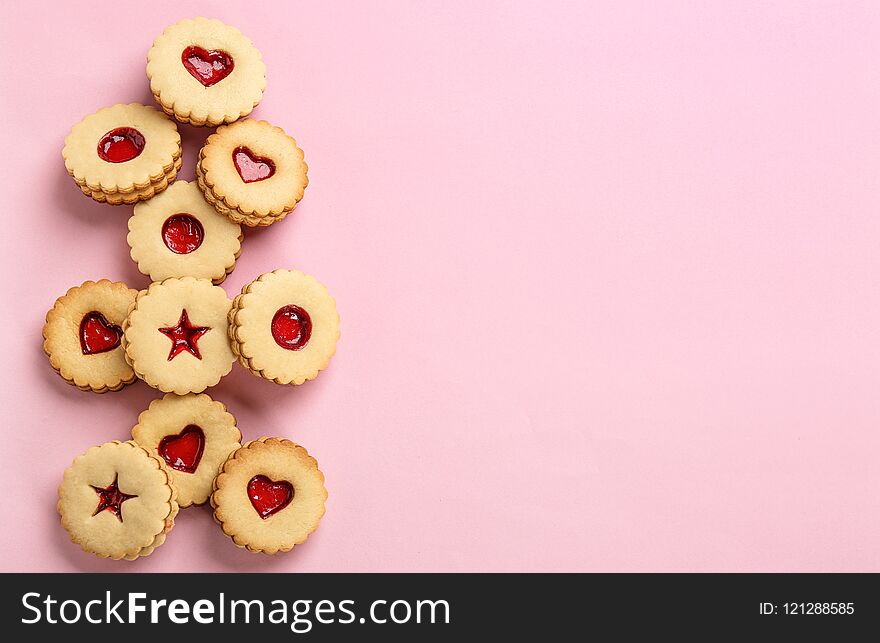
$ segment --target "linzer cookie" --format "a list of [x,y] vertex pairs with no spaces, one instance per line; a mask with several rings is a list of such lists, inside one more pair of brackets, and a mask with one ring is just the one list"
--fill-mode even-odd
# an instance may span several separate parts
[[122,325],[138,292],[121,282],[113,282],[103,279],[97,282],[88,281],[77,287],[72,288],[63,296],[57,299],[53,307],[47,314],[43,329],[44,349],[53,368],[69,383],[83,390],[101,393],[118,390],[136,380],[134,372],[126,361],[121,347]]
[[231,303],[222,288],[213,285],[208,279],[184,278],[172,278],[156,283],[138,294],[123,328],[123,346],[127,360],[136,374],[150,385],[163,391],[182,395],[191,392],[199,392],[218,383],[220,379],[230,371],[234,357],[229,345],[227,316]]
[[227,536],[231,537],[235,544],[254,552],[273,554],[279,551],[289,551],[296,545],[303,543],[317,527],[320,519],[324,515],[327,492],[324,485],[324,477],[315,459],[304,448],[286,439],[264,437],[248,443],[233,453],[223,465],[214,483],[214,491],[211,498],[215,519]]
[[57,506],[63,527],[67,530],[72,541],[86,551],[102,557],[131,560],[147,555],[164,542],[167,533],[172,529],[179,507],[169,473],[163,461],[146,449],[131,442],[113,441],[90,449],[76,459],[65,472],[58,493],[59,498]]
[[265,67],[260,53],[240,31],[219,21],[201,18],[185,19],[169,27],[156,39],[148,53],[147,73],[152,93],[165,112],[179,121],[197,126],[214,126],[232,122],[250,113],[260,101],[265,87]]
[[113,193],[105,193],[101,191],[94,191],[83,185],[79,187],[83,194],[99,202],[114,205],[128,205],[149,199],[165,190],[175,179],[182,166],[182,158],[178,158],[174,163],[173,170],[159,181],[142,190],[138,190],[128,193],[119,192]]
[[72,128],[66,139],[62,153],[68,173],[72,176],[83,193],[98,201],[113,204],[128,204],[148,199],[165,189],[175,178],[181,166],[181,152],[180,137],[174,122],[156,108],[133,103],[116,105],[102,109],[86,117]]
[[201,151],[196,170],[199,186],[208,202],[219,212],[234,221],[251,227],[271,225],[287,216],[301,199],[308,184],[307,168],[302,150],[297,146],[296,141],[281,129],[263,121],[245,119],[231,125],[223,126],[210,136]]
[[316,377],[328,364],[335,351],[339,335],[339,319],[334,300],[324,286],[311,276],[295,270],[278,270],[263,275],[243,288],[242,293],[234,299],[229,315],[229,336],[233,351],[243,365],[257,375],[280,384],[301,384]]
[[133,215],[129,220],[128,242],[131,249],[131,257],[138,265],[139,270],[154,281],[160,281],[167,278],[188,276],[209,279],[218,284],[232,271],[241,249],[241,226],[221,215],[207,202],[196,184],[177,180],[169,189],[154,198],[135,206]]
[[211,494],[213,482],[221,466],[233,451],[241,446],[241,434],[233,417],[222,403],[213,400],[206,394],[190,394],[182,396],[167,393],[163,398],[154,400],[146,410],[140,414],[137,425],[132,429],[132,437],[134,441],[162,458],[170,469],[171,479],[178,492],[178,502],[181,507],[205,503]]

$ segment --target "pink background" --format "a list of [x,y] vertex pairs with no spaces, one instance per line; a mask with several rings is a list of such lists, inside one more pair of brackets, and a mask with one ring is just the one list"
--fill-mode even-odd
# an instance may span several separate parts
[[[0,569],[8,570],[270,571],[451,570],[880,570],[878,447],[880,443],[880,80],[880,10],[875,3],[537,3],[190,3],[152,2],[10,3],[0,24],[4,151],[3,323],[7,331],[0,387],[6,452],[1,469]],[[81,393],[54,375],[41,351],[42,318],[57,296],[86,279],[112,278],[145,288],[125,245],[127,207],[113,208],[84,199],[65,173],[59,150],[69,127],[87,113],[116,102],[151,101],[143,66],[151,41],[167,24],[194,14],[218,17],[241,28],[262,50],[268,69],[268,91],[254,115],[285,127],[305,149],[311,182],[300,208],[280,225],[247,234],[238,267],[224,285],[230,295],[264,271],[293,266],[318,276],[337,298],[343,327],[338,355],[321,378],[298,388],[277,387],[238,368],[210,393],[234,412],[246,438],[278,434],[302,442],[319,460],[330,492],[327,515],[313,538],[290,554],[264,558],[237,549],[222,535],[205,507],[183,510],[165,546],[134,565],[96,559],[70,544],[54,510],[56,486],[73,457],[95,443],[126,438],[138,415],[158,393],[141,383],[107,396]],[[193,159],[208,132],[184,126],[184,179],[193,178]]]

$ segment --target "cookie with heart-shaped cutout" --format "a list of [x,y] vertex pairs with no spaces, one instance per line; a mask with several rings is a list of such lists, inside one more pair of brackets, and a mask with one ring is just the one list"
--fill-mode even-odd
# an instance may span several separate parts
[[211,500],[215,519],[226,535],[233,539],[234,543],[251,551],[269,554],[290,550],[296,545],[303,543],[317,527],[320,519],[324,514],[327,495],[323,474],[318,468],[317,461],[302,447],[287,439],[263,437],[245,444],[227,459],[215,480]]
[[234,300],[229,315],[229,335],[232,349],[242,365],[257,375],[280,384],[301,384],[318,376],[319,372],[326,368],[335,352],[340,333],[335,301],[326,288],[313,277],[299,271],[279,269],[262,275],[246,286]]
[[79,456],[65,472],[58,493],[57,509],[61,516],[62,525],[68,532],[72,541],[85,551],[105,558],[133,560],[150,554],[164,542],[166,535],[173,527],[178,510],[177,493],[164,462],[145,448],[131,442],[112,441],[92,448]]
[[220,284],[232,270],[241,251],[241,227],[220,214],[206,201],[195,182],[177,181],[163,193],[148,201],[136,205],[128,223],[129,231],[127,239],[131,250],[131,257],[138,265],[139,270],[154,281],[160,281],[167,278],[188,276],[210,279],[216,284]]
[[137,425],[132,429],[132,437],[134,441],[162,458],[169,469],[173,483],[178,491],[178,502],[181,507],[203,504],[207,501],[212,491],[213,481],[222,465],[233,451],[241,447],[241,435],[234,418],[222,403],[214,400],[206,394],[189,394],[181,396],[170,393],[161,398],[154,400],[147,409],[140,414]]
[[139,291],[129,288],[126,284],[102,279],[97,282],[89,281],[68,290],[66,294],[57,299],[53,307],[47,314],[42,333],[44,338],[43,347],[52,367],[66,381],[82,390],[100,393],[118,390],[138,379],[126,360],[121,345],[123,323]]
[[136,374],[148,384],[165,392],[182,395],[192,392],[198,393],[215,384],[231,370],[234,359],[228,340],[228,312],[232,304],[223,289],[212,284],[210,280],[185,277],[165,279],[161,282],[151,284],[147,290],[139,292],[123,325],[122,343],[126,359]]
[[232,122],[250,113],[260,101],[266,84],[265,69],[261,54],[250,40],[237,29],[218,20],[200,17],[195,19],[184,19],[168,27],[154,42],[148,53],[147,74],[153,96],[165,112],[179,121],[197,126],[214,126]]
[[181,151],[180,137],[174,122],[158,109],[133,103],[106,107],[86,117],[74,126],[66,138],[62,153],[67,171],[84,194],[98,201],[113,204],[131,203],[150,198],[163,190],[174,180],[181,165]]
[[308,183],[307,168],[302,150],[297,146],[296,141],[281,129],[263,121],[246,119],[221,127],[209,137],[201,151],[196,170],[198,184],[206,199],[217,211],[234,221],[251,227],[271,225],[287,216],[302,198]]

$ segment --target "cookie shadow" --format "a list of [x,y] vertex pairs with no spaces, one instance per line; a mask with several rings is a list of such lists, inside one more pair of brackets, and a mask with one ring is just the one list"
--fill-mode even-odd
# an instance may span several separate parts
[[300,391],[295,390],[302,387],[283,386],[255,375],[236,361],[230,373],[222,379],[218,385],[206,391],[212,396],[230,406],[230,411],[235,415],[232,408],[243,409],[261,416],[265,416],[265,409],[271,407],[273,411],[286,410],[296,406]]
[[291,439],[298,443],[307,427],[294,419],[302,416],[302,410],[324,394],[324,384],[320,380],[307,382],[301,386],[280,385],[255,375],[236,362],[231,373],[221,380],[218,386],[206,391],[213,398],[226,404],[230,413],[236,417],[244,442],[264,436],[273,436]]
[[83,193],[74,180],[67,172],[62,162],[53,174],[52,193],[54,203],[64,205],[57,210],[61,216],[73,216],[86,223],[93,226],[99,223],[105,223],[111,209],[123,210],[127,206],[114,206],[98,202]]
[[246,243],[248,254],[247,258],[249,268],[253,267],[254,273],[247,281],[255,278],[259,275],[280,268],[297,268],[296,261],[288,261],[283,265],[275,265],[261,262],[260,258],[265,256],[296,255],[296,244],[300,236],[300,232],[308,222],[309,206],[305,201],[301,201],[292,212],[281,221],[268,226],[260,226],[252,227],[241,225],[244,235],[243,248]]
[[[141,274],[132,260],[126,239],[128,232],[128,220],[134,210],[132,205],[111,205],[98,202],[82,193],[63,166],[55,174],[52,190],[54,202],[63,205],[58,207],[56,216],[74,217],[88,226],[89,230],[88,234],[102,234],[108,228],[115,242],[102,245],[104,252],[112,255],[114,265],[120,268],[114,275],[87,274],[84,278],[96,281],[102,278],[121,279],[132,288],[145,288],[149,283],[149,278]],[[68,287],[79,285],[81,281],[72,283]],[[59,297],[65,293],[59,292],[54,297]],[[48,309],[52,307],[52,302],[47,302]]]
[[94,429],[96,445],[112,440],[131,440],[130,430],[136,424],[138,413],[147,408],[152,400],[161,396],[161,392],[155,390],[138,380],[118,391],[112,391],[100,394],[89,391],[83,391],[65,381],[51,366],[40,344],[34,351],[34,360],[40,362],[44,368],[38,369],[41,389],[63,398],[71,407],[82,411],[86,417],[95,418],[99,412],[96,408],[105,405],[122,405],[131,411],[130,421],[111,434],[107,433],[105,424],[98,422],[90,421],[87,425],[89,430]]
[[196,179],[195,167],[198,159],[199,152],[204,145],[208,136],[214,132],[216,128],[202,127],[196,127],[186,124],[178,123],[178,130],[181,136],[181,143],[183,158],[183,163],[177,179],[192,182]]
[[274,555],[253,552],[235,545],[231,538],[225,535],[219,525],[214,521],[210,504],[192,508],[192,510],[201,512],[200,522],[208,523],[201,530],[204,534],[204,549],[209,555],[211,560],[228,572],[285,572],[296,571],[290,568],[295,566],[298,558],[294,554],[307,546],[308,542],[297,546],[290,552],[280,552]]

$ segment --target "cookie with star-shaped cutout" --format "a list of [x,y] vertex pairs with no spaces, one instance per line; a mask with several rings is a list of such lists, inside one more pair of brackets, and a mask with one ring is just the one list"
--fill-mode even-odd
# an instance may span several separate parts
[[138,294],[123,327],[122,343],[127,361],[138,376],[154,388],[183,395],[192,392],[197,393],[217,384],[231,369],[234,358],[228,340],[228,312],[232,304],[223,289],[212,284],[210,280],[186,277],[172,278],[156,283]]
[[174,483],[178,490],[178,501],[181,507],[205,503],[211,494],[213,481],[220,467],[230,454],[241,446],[241,436],[234,417],[229,413],[224,405],[205,394],[189,394],[182,396],[169,393],[162,398],[154,400],[147,409],[140,414],[137,425],[132,429],[132,437],[134,441],[162,457],[169,469]]
[[113,441],[93,447],[78,457],[65,472],[58,493],[57,509],[61,516],[62,525],[69,533],[71,540],[87,552],[106,558],[131,560],[148,555],[165,540],[166,535],[172,528],[178,511],[177,492],[171,481],[170,474],[163,460],[146,449],[132,442]]

